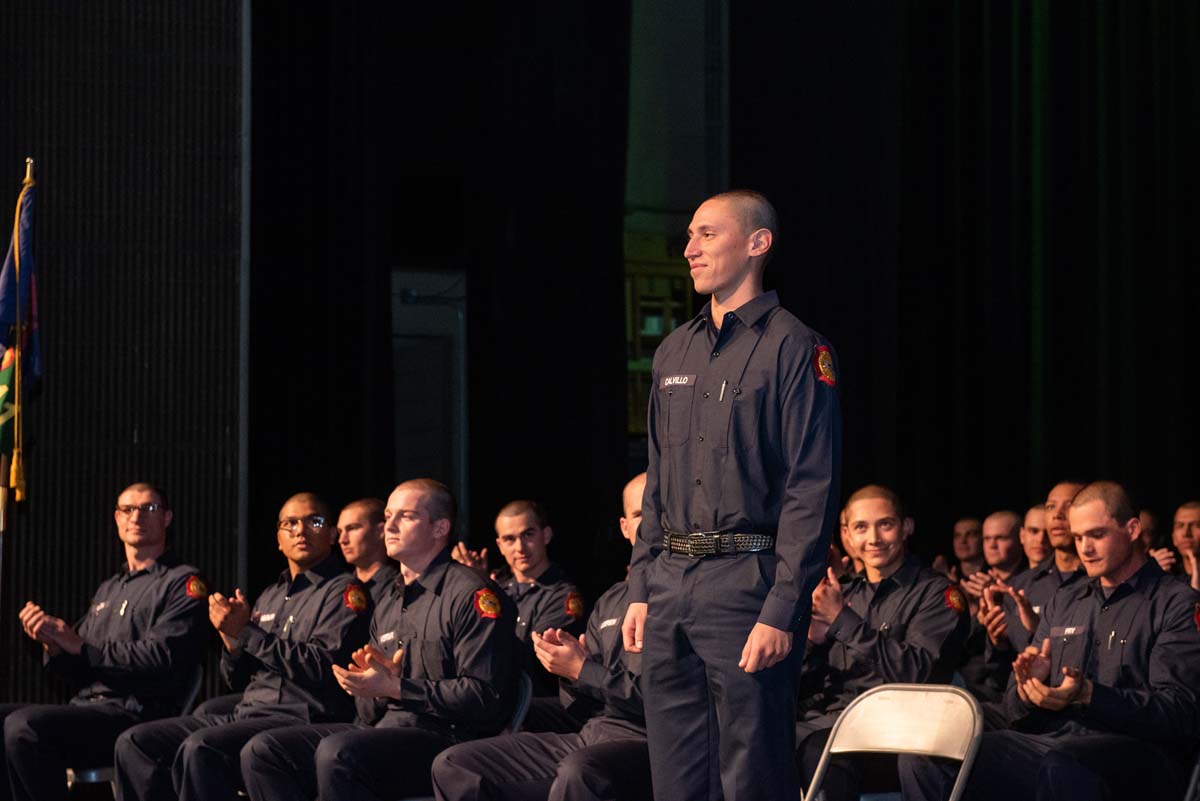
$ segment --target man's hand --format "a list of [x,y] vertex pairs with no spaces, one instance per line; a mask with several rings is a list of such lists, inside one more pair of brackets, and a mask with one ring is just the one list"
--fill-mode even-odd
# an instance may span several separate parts
[[994,601],[995,594],[989,586],[981,596],[981,603],[977,618],[986,631],[988,638],[997,649],[1004,650],[1011,650],[1012,646],[1008,636],[1003,607]]
[[1045,638],[1040,649],[1032,645],[1028,646],[1013,662],[1014,679],[1019,697],[1029,703],[1033,703],[1028,694],[1028,688],[1033,680],[1043,684],[1048,681],[1050,669],[1051,645],[1051,638]]
[[1063,680],[1058,687],[1051,687],[1034,677],[1024,684],[1024,694],[1029,703],[1050,711],[1059,711],[1073,704],[1086,704],[1090,703],[1094,683],[1082,676],[1082,671],[1078,668],[1064,666],[1062,670]]
[[981,599],[984,589],[996,581],[993,575],[985,571],[979,571],[964,579],[960,585],[966,594],[974,599]]
[[350,695],[366,698],[400,698],[399,658],[402,658],[402,650],[398,650],[393,660],[379,659],[383,655],[374,649],[361,656],[365,669],[356,659],[349,668],[343,668],[339,665],[332,665],[333,673],[339,685]]
[[532,635],[535,654],[542,665],[551,673],[574,681],[578,679],[587,655],[584,635],[577,639],[567,631],[560,629],[547,629],[541,636],[535,631]]
[[646,603],[633,602],[628,604],[627,612],[622,625],[622,634],[624,650],[630,653],[641,653],[643,646],[644,630],[648,608]]
[[793,641],[793,632],[784,631],[760,622],[756,622],[750,633],[744,646],[738,666],[748,673],[752,673],[769,668],[786,658],[792,649]]
[[209,613],[210,621],[220,635],[227,650],[233,651],[236,646],[237,637],[250,620],[250,609],[240,589],[236,589],[234,598],[229,598],[218,592],[214,592],[209,595]]
[[1172,549],[1164,547],[1165,548],[1149,549],[1148,555],[1156,561],[1161,569],[1165,572],[1170,573],[1178,562],[1178,558]]
[[467,548],[466,543],[459,541],[451,551],[451,555],[454,560],[473,570],[484,579],[488,579],[487,560],[487,547],[477,551]]
[[1018,590],[1009,586],[1008,594],[1016,603],[1021,622],[1027,631],[1032,636],[1037,629],[1040,620],[1040,616],[1033,608],[1032,604],[1027,598],[1024,590]]
[[60,618],[48,614],[39,606],[28,601],[19,614],[19,620],[26,635],[42,644],[46,652],[51,656],[56,656],[63,651],[76,655],[80,653],[84,642],[74,629]]
[[387,672],[394,676],[400,675],[404,652],[404,648],[398,648],[390,660],[384,653],[368,643],[368,644],[354,651],[351,656],[351,662],[348,666],[349,672],[364,672],[373,668]]
[[828,568],[826,576],[822,578],[813,592],[813,620],[826,624],[826,629],[840,613],[844,605],[844,601],[840,585],[832,568]]

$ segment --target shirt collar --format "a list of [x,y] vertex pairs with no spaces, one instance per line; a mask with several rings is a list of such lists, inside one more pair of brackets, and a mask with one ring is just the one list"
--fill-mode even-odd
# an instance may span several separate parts
[[121,577],[131,578],[142,573],[155,574],[164,572],[176,566],[181,563],[180,559],[170,550],[166,550],[148,567],[135,571],[131,571],[127,561],[120,572]]
[[[757,296],[731,312],[747,327],[753,327],[767,314],[779,305],[778,293],[772,290]],[[712,323],[712,311],[711,300],[704,303],[700,311],[694,319],[708,324]]]
[[[1131,576],[1113,589],[1109,596],[1110,598],[1121,592],[1123,588],[1128,588],[1128,592],[1134,592],[1146,595],[1157,583],[1163,572],[1154,558],[1147,558],[1145,563]],[[1096,577],[1088,582],[1099,595],[1103,598],[1103,589],[1100,584],[1100,579]]]
[[[311,568],[301,571],[296,577],[304,576],[311,585],[315,586],[328,579],[346,572],[344,564],[328,556],[323,560]],[[285,568],[281,571],[279,580],[288,585],[295,580],[290,576],[290,570]]]
[[[439,552],[415,581],[414,583],[418,584],[425,590],[429,590],[438,593],[445,578],[451,558],[449,548]],[[403,576],[397,575],[396,581],[398,586],[403,588]]]

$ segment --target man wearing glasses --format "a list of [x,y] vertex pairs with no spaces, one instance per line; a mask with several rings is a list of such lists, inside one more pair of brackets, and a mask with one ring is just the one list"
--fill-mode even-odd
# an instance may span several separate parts
[[204,798],[233,798],[241,784],[238,751],[256,732],[295,724],[351,720],[355,712],[352,700],[334,682],[330,666],[348,660],[351,652],[367,641],[371,597],[338,560],[329,559],[336,531],[326,505],[315,494],[303,493],[290,497],[280,510],[277,526],[278,547],[289,565],[251,608],[239,588],[231,598],[214,592],[209,599],[209,618],[224,644],[221,673],[233,690],[243,689],[242,699],[232,713],[183,716],[136,726],[116,740],[117,799]]
[[207,641],[204,625],[207,590],[195,567],[183,564],[167,549],[166,532],[173,515],[162,492],[151,485],[138,482],[120,493],[114,515],[126,558],[122,569],[99,586],[87,614],[73,626],[29,600],[19,614],[24,633],[42,645],[45,665],[82,688],[67,705],[0,705],[0,719],[4,719],[5,759],[0,765],[0,799],[11,798],[22,799],[66,798],[65,769],[110,765],[114,740],[124,730],[137,723],[179,713]]

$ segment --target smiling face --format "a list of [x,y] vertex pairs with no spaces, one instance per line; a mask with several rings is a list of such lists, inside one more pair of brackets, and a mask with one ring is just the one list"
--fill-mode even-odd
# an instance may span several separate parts
[[866,497],[855,501],[847,507],[847,529],[850,543],[863,562],[870,581],[877,581],[890,575],[902,565],[906,552],[906,540],[912,534],[913,526],[911,519],[900,519],[892,503],[886,499]]
[[1144,556],[1138,559],[1140,552],[1133,546],[1140,533],[1140,523],[1136,517],[1122,523],[1113,518],[1107,509],[1103,500],[1097,499],[1078,505],[1072,505],[1068,512],[1069,524],[1080,560],[1090,578],[1099,578],[1103,586],[1117,586],[1131,576],[1144,560]]
[[684,253],[697,294],[713,294],[717,300],[724,302],[741,294],[756,294],[748,289],[756,281],[761,269],[754,261],[754,257],[763,255],[770,246],[771,234],[764,229],[746,230],[746,223],[734,200],[714,197],[702,204],[695,213],[688,230],[688,242]]
[[533,514],[525,512],[512,515],[503,515],[496,519],[497,544],[513,575],[520,581],[536,578],[549,567],[549,561],[547,547],[554,534],[549,526],[542,527],[538,526]]

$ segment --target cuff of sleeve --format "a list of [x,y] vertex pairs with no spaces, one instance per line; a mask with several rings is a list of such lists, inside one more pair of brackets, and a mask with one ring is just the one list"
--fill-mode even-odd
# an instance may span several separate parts
[[830,625],[828,632],[828,637],[835,640],[844,642],[850,631],[859,627],[862,622],[862,618],[852,609],[848,606],[844,605],[841,611],[835,619]]
[[1123,722],[1121,712],[1121,695],[1110,687],[1101,684],[1093,680],[1091,699],[1086,707],[1081,707],[1084,716],[1093,720],[1119,726]]
[[768,595],[758,617],[758,622],[783,631],[794,632],[800,627],[801,616],[796,604],[784,600],[772,593]]
[[255,653],[261,648],[265,638],[265,632],[254,624],[248,623],[239,633],[236,638],[237,647],[244,652]]
[[632,571],[628,579],[628,603],[647,603],[647,593],[644,572],[643,570]]
[[600,663],[590,660],[585,660],[576,683],[580,685],[599,689],[603,687],[608,674],[604,667]]
[[93,667],[100,665],[103,661],[103,651],[89,643],[85,642],[82,646],[79,658],[85,666]]

